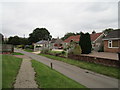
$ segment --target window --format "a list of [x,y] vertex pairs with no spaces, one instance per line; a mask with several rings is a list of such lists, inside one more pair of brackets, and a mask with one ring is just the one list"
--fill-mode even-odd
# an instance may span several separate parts
[[112,48],[112,41],[110,41],[112,40],[108,41],[108,47],[111,48]]
[[113,40],[112,43],[112,47],[118,47],[118,40]]
[[118,48],[118,40],[109,40],[108,43],[108,47],[111,48]]

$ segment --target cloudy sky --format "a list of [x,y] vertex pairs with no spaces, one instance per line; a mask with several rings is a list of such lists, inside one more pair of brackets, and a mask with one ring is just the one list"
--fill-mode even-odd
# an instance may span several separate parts
[[32,0],[28,1],[27,0],[21,1],[12,0],[8,2],[7,0],[1,2],[0,5],[1,11],[0,9],[1,18],[0,16],[2,22],[1,22],[2,34],[6,37],[17,35],[21,37],[25,34],[26,37],[28,37],[31,32],[36,28],[44,28],[48,29],[52,36],[55,37],[60,37],[64,36],[65,33],[70,32],[81,32],[79,31],[87,32],[91,33],[94,29],[96,32],[100,32],[103,30],[107,28],[118,28],[118,0],[109,0],[99,2],[98,0],[92,0],[88,2],[88,0],[82,1],[78,0],[71,1],[73,0],[67,1],[50,1],[52,2],[45,0],[44,2],[35,0],[33,2]]

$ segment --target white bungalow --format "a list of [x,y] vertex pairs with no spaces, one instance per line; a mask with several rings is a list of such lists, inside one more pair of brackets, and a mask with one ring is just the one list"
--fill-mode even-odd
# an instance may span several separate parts
[[35,43],[34,44],[34,51],[38,51],[49,46],[48,45],[49,42],[45,40],[40,40],[42,41],[39,41]]

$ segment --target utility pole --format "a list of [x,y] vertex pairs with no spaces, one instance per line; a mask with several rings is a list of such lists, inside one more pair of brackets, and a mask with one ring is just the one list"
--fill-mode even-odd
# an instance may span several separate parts
[[25,39],[25,34],[23,36]]

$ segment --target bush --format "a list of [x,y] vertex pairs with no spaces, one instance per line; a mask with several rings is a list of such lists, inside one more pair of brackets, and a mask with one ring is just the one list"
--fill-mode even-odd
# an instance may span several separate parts
[[65,51],[60,52],[63,54],[65,54]]
[[41,53],[45,54],[49,52],[50,50],[47,48],[45,48],[41,50]]
[[24,48],[24,45],[17,45],[17,48]]
[[68,54],[73,54],[73,49],[69,49],[71,50],[68,50]]
[[76,55],[80,55],[82,52],[81,47],[77,44],[76,44],[73,50],[73,54]]
[[67,51],[67,48],[62,49],[65,51]]
[[97,51],[100,52],[104,52],[104,46],[101,46],[99,50]]
[[34,45],[30,45],[29,47],[30,49],[34,49]]

